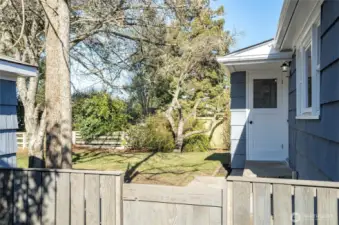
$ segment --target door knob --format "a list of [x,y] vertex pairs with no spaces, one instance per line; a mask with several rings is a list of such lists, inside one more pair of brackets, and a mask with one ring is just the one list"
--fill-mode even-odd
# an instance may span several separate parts
[[253,124],[253,121],[248,122],[251,124]]

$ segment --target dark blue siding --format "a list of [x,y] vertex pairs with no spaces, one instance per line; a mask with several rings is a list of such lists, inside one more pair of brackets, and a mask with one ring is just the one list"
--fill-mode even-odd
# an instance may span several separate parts
[[322,31],[321,40],[321,81],[320,90],[321,116],[320,120],[295,120],[296,112],[296,101],[295,86],[296,82],[295,63],[295,58],[293,59],[290,79],[289,102],[289,161],[291,166],[298,172],[300,179],[321,180],[328,180],[339,181],[339,86],[339,1],[324,1],[322,8],[321,31]]
[[12,81],[4,80],[0,80],[0,105],[17,105],[16,88],[16,82]]
[[237,118],[242,121],[234,121],[231,125],[231,168],[244,168],[246,157],[246,126],[241,122],[247,119],[245,115],[246,109],[246,72],[235,72],[231,74],[231,117]]
[[17,115],[17,110],[16,83],[13,81],[4,80],[0,80],[0,167],[14,167],[16,164],[16,158],[15,153],[17,152],[16,129],[18,128]]

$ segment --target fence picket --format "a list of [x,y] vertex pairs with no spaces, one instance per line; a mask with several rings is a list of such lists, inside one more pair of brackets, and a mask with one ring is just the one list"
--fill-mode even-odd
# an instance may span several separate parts
[[254,205],[253,203],[254,217],[254,225],[270,224],[271,216],[271,202],[270,189],[271,185],[269,184],[254,183],[253,186],[253,192],[254,196],[253,199]]
[[84,218],[85,212],[84,201],[85,203],[84,194],[84,174],[71,174],[71,181],[70,179],[71,185],[71,224],[74,225],[81,225],[85,224]]
[[248,182],[233,182],[233,223],[234,225],[243,224],[251,224],[251,214],[250,207],[251,201],[250,203],[251,197],[251,188],[252,184]]
[[100,224],[100,196],[99,191],[100,193],[99,186],[99,175],[87,174],[85,176],[85,189],[86,209],[86,225],[95,225]]
[[41,188],[42,184],[42,173],[39,171],[28,171],[27,175],[28,179],[28,190],[27,194],[28,214],[28,224],[32,224],[37,225],[41,224],[42,210],[42,192]]
[[68,173],[57,173],[56,176],[56,217],[57,219],[56,224],[59,225],[69,225],[70,221],[70,174]]
[[42,224],[47,225],[52,225],[56,224],[55,204],[56,200],[56,173],[54,172],[42,172],[42,220]]
[[318,212],[317,217],[318,225],[337,225],[338,223],[338,196],[337,198],[338,191],[337,189],[323,188],[318,188],[317,191],[317,208]]
[[314,210],[314,188],[310,187],[296,186],[295,189],[295,206],[294,221],[299,223],[297,224],[300,225],[309,225],[314,224],[314,218],[312,219],[314,215],[315,211]]
[[101,175],[100,178],[100,183],[101,203],[101,224],[104,225],[115,225],[116,210],[115,206],[116,208],[115,201],[116,203],[115,194],[116,190],[115,183],[115,177],[105,175]]
[[292,212],[292,202],[291,191],[291,187],[290,185],[280,184],[273,184],[273,209],[274,221],[274,225],[285,225],[287,220],[291,220]]

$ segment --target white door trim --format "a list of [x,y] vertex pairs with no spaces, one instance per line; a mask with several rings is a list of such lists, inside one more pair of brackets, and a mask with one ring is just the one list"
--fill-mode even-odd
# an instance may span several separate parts
[[289,144],[288,135],[288,104],[289,90],[288,77],[279,70],[257,70],[253,71],[246,71],[246,115],[247,119],[246,124],[246,160],[252,160],[251,158],[250,149],[250,136],[251,138],[250,131],[249,121],[250,119],[250,98],[253,97],[253,93],[251,93],[250,86],[250,79],[252,75],[263,73],[279,74],[278,77],[280,77],[280,75],[283,82],[281,86],[282,100],[281,98],[282,104],[282,110],[283,110],[282,114],[286,121],[286,125],[284,127],[285,131],[286,129],[285,140],[285,144],[286,146],[284,148],[286,152],[288,158],[288,148]]

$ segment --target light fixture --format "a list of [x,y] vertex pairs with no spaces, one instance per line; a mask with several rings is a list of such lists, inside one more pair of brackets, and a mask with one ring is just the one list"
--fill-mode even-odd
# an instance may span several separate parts
[[284,62],[281,66],[282,72],[288,72],[288,71],[290,67],[290,63],[288,62]]

